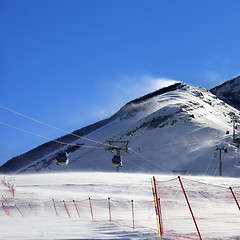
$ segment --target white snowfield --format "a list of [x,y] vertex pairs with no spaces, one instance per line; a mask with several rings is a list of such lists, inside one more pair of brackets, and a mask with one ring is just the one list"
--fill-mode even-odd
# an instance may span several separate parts
[[[122,113],[119,117],[105,126],[89,134],[85,137],[104,143],[108,140],[125,140],[130,141],[129,146],[132,150],[131,153],[122,152],[123,160],[123,165],[120,171],[125,172],[161,172],[165,174],[174,171],[187,171],[187,174],[206,174],[214,176],[219,174],[219,151],[215,150],[217,145],[228,149],[228,154],[222,154],[223,167],[222,176],[240,177],[239,160],[239,150],[233,142],[232,136],[233,132],[233,125],[230,119],[234,116],[240,116],[239,111],[219,99],[210,92],[202,88],[194,88],[184,84],[181,88],[159,95],[138,103],[132,104],[128,104],[119,111]],[[57,166],[53,157],[56,152],[50,154],[19,170],[19,172],[27,173],[42,172],[65,171],[114,171],[111,161],[114,154],[105,150],[106,146],[88,141],[81,138],[73,143],[96,147],[96,148],[81,147],[76,151],[69,153],[69,157],[70,163],[66,166]],[[62,149],[69,147],[62,145]],[[225,134],[228,130],[229,134]]]
[[[66,173],[36,174],[10,175],[0,176],[2,183],[0,187],[0,192],[2,196],[2,207],[0,211],[0,239],[29,239],[33,240],[42,239],[69,239],[73,240],[80,239],[160,239],[158,235],[156,217],[153,199],[151,182],[152,174],[113,173],[93,172],[68,172]],[[216,199],[220,199],[218,189],[225,187],[240,187],[239,179],[201,176],[184,176],[183,183],[187,189],[187,193],[192,204],[193,210],[197,214],[201,213],[201,207],[204,211],[202,215],[198,218],[200,231],[204,237],[201,239],[240,239],[240,212],[233,198],[227,202],[226,209],[222,209],[215,205],[210,209],[206,209],[215,198],[207,192],[210,185],[201,185],[200,189],[194,186],[198,181],[221,186],[210,192],[216,194]],[[185,239],[199,239],[189,212],[182,192],[176,189],[176,175],[157,175],[158,187],[162,188],[162,204],[163,230],[169,234],[180,233],[189,237]],[[14,198],[8,187],[14,185]],[[183,237],[179,238],[170,237],[167,239],[184,239]],[[186,185],[188,179],[195,180]],[[204,202],[201,201],[204,193]]]

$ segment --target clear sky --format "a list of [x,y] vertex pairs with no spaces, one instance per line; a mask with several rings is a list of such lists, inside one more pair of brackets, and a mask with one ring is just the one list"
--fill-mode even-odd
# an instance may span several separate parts
[[[183,81],[190,85],[210,88],[240,74],[240,40],[239,21],[240,1],[234,0],[76,0],[0,0],[0,105],[67,131],[72,131],[110,116],[127,102],[173,81]],[[0,124],[0,164],[14,156],[21,154],[47,141]],[[31,132],[50,138],[56,138],[63,135],[63,133],[43,126],[0,108],[0,121]]]

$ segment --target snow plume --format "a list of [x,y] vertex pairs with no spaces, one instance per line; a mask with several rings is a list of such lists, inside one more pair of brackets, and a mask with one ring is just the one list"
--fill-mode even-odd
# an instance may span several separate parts
[[[174,84],[179,81],[167,78],[159,78],[147,75],[137,76],[131,76],[121,76],[114,79],[113,83],[107,91],[112,93],[109,97],[110,99],[107,104],[102,104],[94,109],[94,116],[98,119],[103,119],[113,114],[128,102],[147,94],[153,92],[157,90]],[[103,90],[106,91],[106,88]],[[106,86],[107,88],[110,86]]]
[[156,78],[148,76],[143,77],[144,81],[146,81],[146,89],[147,93],[150,92],[152,92],[162,88],[167,87],[174,84],[178,82],[178,81],[172,79],[164,78]]
[[172,79],[166,78],[158,78],[147,75],[142,76],[138,77],[133,77],[129,76],[125,77],[124,78],[121,82],[126,84],[120,86],[120,92],[121,92],[123,96],[125,96],[127,101],[134,99],[154,91],[158,90],[158,89],[166,87],[178,82],[178,81]]
[[123,76],[116,79],[116,82],[112,90],[113,95],[113,99],[112,103],[119,108],[129,102],[135,99],[157,90],[161,88],[169,86],[179,81],[167,78],[160,78],[154,77],[147,75],[143,75],[141,76]]

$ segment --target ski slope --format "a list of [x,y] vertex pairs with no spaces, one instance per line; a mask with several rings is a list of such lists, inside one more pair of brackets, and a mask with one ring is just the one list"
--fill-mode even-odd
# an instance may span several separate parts
[[[7,216],[1,207],[0,213],[0,239],[29,239],[33,240],[42,239],[69,239],[73,240],[80,239],[158,239],[156,219],[153,201],[151,184],[150,180],[152,176],[151,174],[116,173],[90,172],[69,172],[67,173],[35,174],[6,175],[5,180],[14,185],[15,191],[15,198],[11,200],[11,196],[6,192],[7,188],[1,184],[0,189],[0,194],[6,197],[10,204],[18,206],[24,216],[23,216],[15,209],[11,217]],[[187,178],[207,183],[223,186],[236,186],[240,187],[239,179],[235,178],[205,177],[207,176],[187,176]],[[80,218],[70,205],[71,200],[80,201],[85,200],[86,205],[80,209],[79,204]],[[109,219],[108,212],[108,205],[104,206],[100,200],[111,198],[112,216],[111,222]],[[174,175],[162,175],[156,174],[155,176],[159,181],[172,179],[177,177]],[[94,220],[92,218],[88,202],[89,196],[93,201],[93,210]],[[135,228],[133,229],[131,201],[132,199],[134,204],[135,224]],[[63,205],[58,202],[66,200],[70,216],[67,215]],[[231,223],[232,219],[227,218],[222,221],[223,225],[219,228],[225,228],[225,225]],[[58,217],[52,204],[52,199],[56,200],[56,205],[58,212]],[[234,232],[235,239],[240,239],[240,233]],[[33,212],[28,206],[29,203],[33,206]],[[177,206],[173,201],[172,208]],[[175,211],[181,212],[180,208]],[[204,229],[206,235],[207,229]],[[2,180],[4,176],[0,176]],[[1,200],[7,205],[3,199]],[[187,227],[184,231],[188,231]]]

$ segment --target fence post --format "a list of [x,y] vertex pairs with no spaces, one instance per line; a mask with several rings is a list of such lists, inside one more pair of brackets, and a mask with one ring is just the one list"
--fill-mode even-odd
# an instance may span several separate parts
[[18,207],[17,206],[16,204],[15,206],[20,214],[21,214],[22,217],[24,217],[22,213]]
[[240,210],[240,207],[236,197],[232,189],[232,187],[229,187],[230,190],[237,205],[239,210]]
[[29,206],[31,210],[35,215],[36,217],[37,215],[33,209],[30,203],[29,202]]
[[54,199],[52,199],[55,212],[58,217],[59,215],[57,211]]
[[154,189],[155,193],[156,203],[157,209],[158,221],[160,229],[160,235],[162,238],[163,234],[163,227],[162,216],[161,211],[160,198],[158,198],[158,196],[156,184],[156,180],[154,176],[153,177]]
[[77,212],[79,217],[80,217],[80,214],[78,210],[77,205],[76,206],[75,200],[73,200],[75,208]]
[[157,205],[156,200],[154,187],[153,183],[153,179],[151,178],[152,191],[153,197],[153,201],[155,210],[156,218],[157,226],[158,236],[160,236],[160,231],[158,217],[157,209]]
[[6,202],[8,206],[10,206],[6,198],[2,195],[3,200]]
[[134,223],[134,213],[133,200],[131,200],[132,210],[132,214],[133,228],[133,232],[134,230],[134,226],[135,228]]
[[91,198],[89,196],[89,203],[90,209],[92,220],[94,220],[93,213],[93,211],[91,202]]
[[15,197],[15,192],[14,185],[11,185],[11,192],[13,196],[14,199]]
[[113,220],[111,218],[111,208],[110,197],[108,197],[109,211],[109,221]]
[[64,200],[63,201],[64,205],[67,215],[70,217],[69,210],[68,212],[67,206]]
[[3,209],[7,216],[11,217],[11,215],[9,211],[5,205],[4,205],[2,201],[2,205]]
[[190,211],[195,225],[197,231],[199,236],[200,240],[202,240],[200,232],[198,228],[197,223],[196,221],[192,210],[187,196],[183,185],[181,179],[179,175],[178,178],[183,192],[188,205]]

